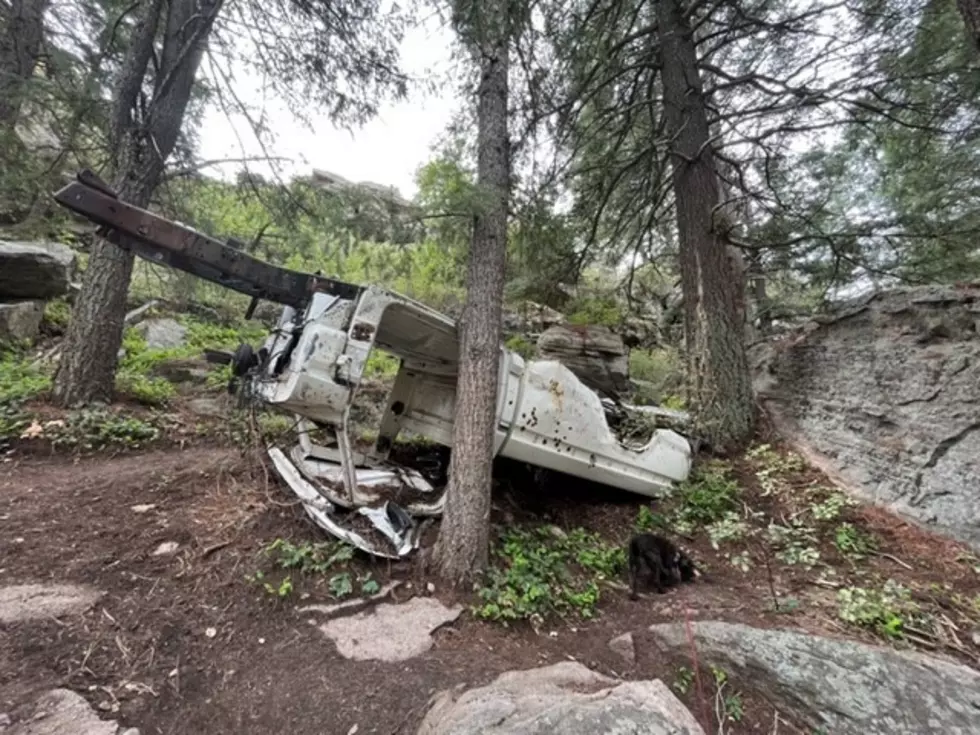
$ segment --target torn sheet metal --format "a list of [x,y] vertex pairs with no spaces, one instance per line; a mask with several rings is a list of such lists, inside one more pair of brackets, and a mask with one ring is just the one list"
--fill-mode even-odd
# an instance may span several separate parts
[[[367,553],[384,558],[397,559],[404,557],[419,546],[423,526],[416,522],[409,513],[393,502],[383,501],[374,507],[362,506],[345,518],[337,517],[333,503],[324,496],[322,487],[307,480],[279,448],[272,447],[267,451],[278,473],[302,503],[307,514],[319,527],[339,539]],[[378,533],[380,537],[372,540],[350,528],[351,516],[355,514],[366,518]],[[340,482],[341,468],[335,464],[338,484]],[[367,472],[379,473],[383,471],[372,470]]]
[[[376,505],[390,499],[401,505],[411,516],[440,516],[445,502],[445,493],[443,489],[436,490],[418,471],[402,467],[380,468],[354,468],[355,486],[352,502],[345,492],[343,485],[343,471],[340,464],[307,455],[298,444],[291,452],[290,457],[294,466],[306,479],[315,484],[319,491],[334,504],[343,508],[352,508]],[[416,499],[413,503],[402,499],[409,494]]]

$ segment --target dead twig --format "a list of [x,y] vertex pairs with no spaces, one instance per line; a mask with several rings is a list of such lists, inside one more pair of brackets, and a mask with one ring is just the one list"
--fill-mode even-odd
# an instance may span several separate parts
[[890,554],[882,552],[871,552],[875,555],[884,558],[888,559],[898,564],[908,570],[912,571],[913,567],[900,559]]

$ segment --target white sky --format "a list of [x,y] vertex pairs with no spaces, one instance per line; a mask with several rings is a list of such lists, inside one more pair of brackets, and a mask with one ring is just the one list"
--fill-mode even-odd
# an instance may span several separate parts
[[[270,101],[264,106],[274,139],[268,150],[270,155],[290,158],[290,162],[277,164],[280,176],[308,175],[312,168],[321,168],[354,181],[368,181],[398,188],[403,197],[412,198],[416,192],[414,177],[417,169],[431,158],[431,147],[446,127],[459,104],[457,86],[450,79],[453,66],[451,59],[452,34],[434,16],[406,32],[402,47],[402,67],[411,77],[443,80],[442,91],[433,94],[411,91],[408,101],[384,106],[379,116],[360,129],[349,132],[335,128],[325,116],[312,120],[313,130],[301,123],[278,101]],[[245,120],[231,120],[215,106],[206,112],[199,132],[200,140],[199,156],[203,160],[212,160],[262,156],[262,150]],[[258,105],[263,99],[258,79],[236,69],[241,86],[237,91],[247,105]],[[213,176],[233,176],[243,165],[235,163],[207,168],[201,172]],[[267,164],[248,163],[249,171],[268,174],[272,171]]]

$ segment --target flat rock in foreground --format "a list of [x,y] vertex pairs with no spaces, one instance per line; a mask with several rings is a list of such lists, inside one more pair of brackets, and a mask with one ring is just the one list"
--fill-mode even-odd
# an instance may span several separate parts
[[691,714],[660,680],[620,682],[592,671],[579,663],[563,662],[540,668],[504,673],[488,685],[463,692],[444,692],[436,696],[416,735],[543,735],[554,733],[571,735],[705,735]]
[[37,619],[41,619],[82,612],[90,607],[100,598],[101,592],[90,587],[67,584],[27,584],[0,587],[0,623],[6,624]]
[[[878,733],[893,735],[964,735],[980,733],[980,673],[962,665],[936,657],[784,630],[758,629],[738,624],[704,621],[693,625],[699,660],[726,668],[744,686],[749,686],[813,728],[837,735],[867,735]],[[683,623],[651,626],[654,642],[661,651],[682,656],[690,656],[690,646]]]
[[322,633],[334,641],[340,654],[347,658],[355,660],[379,660],[388,662],[401,661],[420,655],[428,650],[432,644],[431,634],[439,627],[455,620],[463,610],[461,606],[447,607],[434,598],[415,597],[402,604],[379,604],[374,610],[332,619],[319,626]]
[[53,689],[43,694],[34,702],[33,711],[27,719],[12,725],[9,729],[0,728],[4,735],[117,735],[120,729],[116,722],[100,719],[84,698],[75,692],[65,689]]

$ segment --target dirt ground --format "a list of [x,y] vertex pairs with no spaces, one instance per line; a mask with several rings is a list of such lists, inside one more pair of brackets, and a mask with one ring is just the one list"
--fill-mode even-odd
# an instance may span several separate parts
[[[297,608],[331,599],[323,585],[298,586],[292,597],[276,602],[245,578],[256,570],[261,550],[275,539],[322,540],[322,535],[305,517],[262,458],[219,443],[188,442],[184,445],[85,457],[16,450],[0,464],[0,585],[46,582],[88,583],[106,594],[84,615],[0,626],[0,711],[15,716],[29,691],[61,685],[81,693],[100,710],[143,733],[354,733],[411,734],[436,690],[485,683],[503,671],[572,659],[616,677],[675,679],[678,662],[665,661],[640,645],[636,665],[629,666],[606,646],[612,637],[660,622],[708,619],[804,628],[829,635],[874,638],[841,623],[836,616],[835,589],[801,568],[774,568],[771,584],[763,571],[744,574],[732,568],[703,538],[687,546],[708,570],[704,581],[630,603],[624,584],[606,587],[596,620],[564,620],[535,631],[525,625],[506,627],[476,620],[467,612],[437,633],[434,647],[422,656],[398,664],[346,661]],[[879,535],[881,548],[859,573],[868,577],[893,578],[924,589],[946,584],[933,595],[977,595],[980,585],[971,561],[959,546],[907,525],[881,511],[855,509],[851,519]],[[583,526],[625,543],[642,499],[626,496],[597,498],[594,488],[522,488],[512,484],[495,498],[496,520],[537,519],[565,528]],[[412,561],[392,564],[363,559],[356,562],[381,582],[404,579],[394,598],[431,593]],[[777,712],[745,685],[745,718],[729,732],[772,732]],[[738,465],[747,503],[776,517],[784,511],[763,493],[745,460]],[[711,700],[696,686],[683,698],[708,732],[717,732]],[[921,641],[975,666],[979,652],[970,641]],[[800,603],[791,611],[773,609],[772,589]],[[152,553],[162,542],[178,542],[176,554],[157,556]],[[797,732],[790,713],[782,713],[779,732]],[[820,552],[849,574],[831,546]],[[821,479],[807,469],[796,481],[803,485]],[[154,507],[137,513],[132,507],[149,504]],[[437,585],[433,594],[450,600]]]

